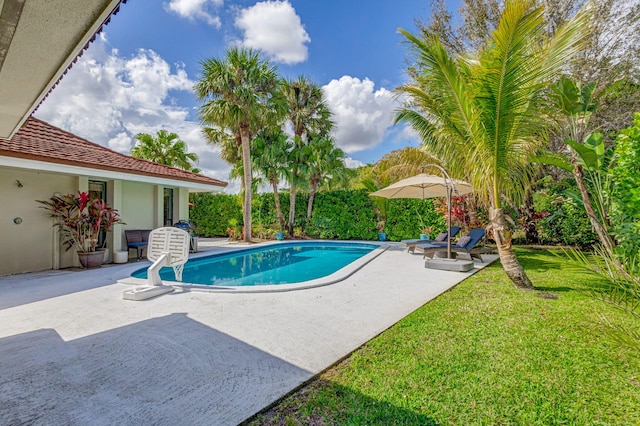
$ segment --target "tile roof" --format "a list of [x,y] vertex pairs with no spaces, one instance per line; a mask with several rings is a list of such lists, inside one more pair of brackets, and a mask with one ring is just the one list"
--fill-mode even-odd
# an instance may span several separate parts
[[10,140],[0,139],[0,156],[17,158],[62,164],[93,169],[105,170],[130,174],[157,177],[201,184],[205,184],[226,187],[228,183],[210,177],[136,158],[119,153],[65,131],[33,117],[29,117],[20,130]]

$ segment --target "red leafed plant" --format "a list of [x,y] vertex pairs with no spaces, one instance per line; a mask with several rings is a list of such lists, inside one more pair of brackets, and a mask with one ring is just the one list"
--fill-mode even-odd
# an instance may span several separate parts
[[118,211],[109,206],[101,199],[90,199],[88,192],[78,192],[77,194],[55,195],[48,200],[37,200],[55,221],[54,225],[60,229],[62,241],[68,251],[74,246],[79,253],[96,251],[99,236],[102,231],[110,231],[114,224],[122,224]]

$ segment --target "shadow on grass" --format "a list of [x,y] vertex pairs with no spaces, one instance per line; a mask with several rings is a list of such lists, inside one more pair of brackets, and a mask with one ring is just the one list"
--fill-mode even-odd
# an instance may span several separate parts
[[372,425],[417,425],[430,426],[439,424],[436,420],[430,417],[390,403],[371,398],[351,388],[323,379],[317,379],[286,396],[271,407],[264,410],[242,423],[241,426],[325,425],[329,424]]

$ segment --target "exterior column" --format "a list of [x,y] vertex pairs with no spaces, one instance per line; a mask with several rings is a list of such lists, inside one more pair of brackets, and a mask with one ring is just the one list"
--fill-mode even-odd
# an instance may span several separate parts
[[[122,180],[111,180],[107,182],[107,198],[110,200],[109,205],[120,213],[122,213],[122,204],[123,200],[122,191]],[[123,229],[121,225],[114,225],[112,232],[107,232],[107,247],[112,249],[110,256],[112,257],[115,251],[125,250],[126,248],[124,244]]]
[[164,186],[160,185],[154,185],[154,214],[153,229],[164,226]]

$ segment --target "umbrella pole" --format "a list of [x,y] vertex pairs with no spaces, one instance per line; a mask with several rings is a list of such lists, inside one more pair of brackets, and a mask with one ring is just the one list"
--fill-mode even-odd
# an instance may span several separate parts
[[451,221],[452,223],[451,216],[451,209],[452,211],[451,202],[451,195],[452,189],[449,183],[448,182],[446,186],[447,194],[447,198],[448,220],[448,229],[447,238],[448,242],[447,245],[447,258],[451,260]]

